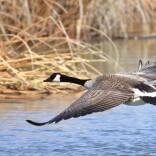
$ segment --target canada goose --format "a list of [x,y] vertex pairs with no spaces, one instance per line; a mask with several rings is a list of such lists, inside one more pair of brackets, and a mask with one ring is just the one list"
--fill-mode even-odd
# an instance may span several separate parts
[[[81,79],[65,75],[61,73],[52,73],[51,76],[50,76],[45,80],[43,81],[46,82],[67,82],[72,83],[83,86],[84,87],[88,89],[92,87],[95,81],[92,79]],[[148,60],[144,66],[143,67],[143,63],[141,59],[140,58],[138,66],[138,70],[135,72],[130,73],[130,75],[138,75],[142,77],[147,79],[147,81],[152,81],[151,84],[156,84],[156,81],[155,82],[152,80],[156,80],[156,68],[156,63],[149,64],[149,62]]]
[[119,105],[123,103],[130,105],[141,105],[146,103],[150,103],[151,104],[156,105],[156,88],[153,86],[148,84],[145,79],[136,75],[113,74],[112,74],[108,75],[105,75],[97,77],[94,81],[94,83],[92,87],[87,91],[78,99],[62,112],[52,119],[46,122],[40,122],[42,123],[35,122],[31,120],[25,120],[29,123],[33,125],[40,126],[53,123],[57,123],[63,120],[69,119],[73,117],[75,118],[78,117],[97,112],[100,112],[108,110]]

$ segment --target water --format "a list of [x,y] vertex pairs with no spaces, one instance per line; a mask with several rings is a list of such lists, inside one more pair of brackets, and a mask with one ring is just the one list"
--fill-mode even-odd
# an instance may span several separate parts
[[155,149],[156,141],[156,108],[151,105],[133,107],[122,105],[104,113],[99,113],[90,115],[76,119],[66,120],[68,121],[63,121],[58,124],[54,124],[42,127],[35,127],[26,123],[24,119],[33,119],[37,121],[45,121],[53,117],[58,112],[64,109],[67,105],[62,105],[59,109],[55,103],[44,100],[39,102],[34,103],[16,104],[6,104],[7,106],[0,111],[1,116],[0,139],[0,155],[3,156],[8,155],[12,156],[16,155],[20,156],[41,155],[62,155],[64,156],[69,155],[73,156],[78,155],[109,155],[115,155],[119,156],[123,155],[134,156],[156,156],[156,147]]
[[[78,98],[76,94],[71,95],[73,96],[52,95],[54,96],[47,99],[34,101],[26,101],[22,103],[1,103],[0,106],[0,156],[54,156],[58,155],[63,156],[75,156],[80,155],[95,156],[156,156],[156,107],[148,104],[141,106],[132,107],[132,106],[121,105],[108,111],[102,113],[98,113],[75,119],[72,119],[55,124],[48,125],[41,127],[35,127],[25,122],[26,119],[32,119],[36,121],[46,121],[50,119],[69,105],[73,101]],[[136,55],[128,50],[127,47],[127,56],[124,62],[124,56],[120,57],[121,64],[125,62],[125,65],[131,69],[135,67],[136,68],[137,61],[139,57],[144,58],[144,48],[139,48],[142,51]],[[152,58],[156,55],[152,48],[147,49],[145,43],[137,43],[142,47],[146,47],[146,54],[146,58]],[[124,45],[118,42],[118,46],[122,49]],[[135,48],[131,43],[126,43],[128,48],[128,44]]]
[[[113,47],[112,49],[112,44],[108,43],[110,42],[105,42],[98,45],[104,52],[105,53],[111,58],[112,62],[108,62],[110,61],[103,63],[101,62],[95,63],[95,67],[98,67],[102,73],[106,73],[115,72],[128,71],[126,70],[133,71],[137,67],[139,58],[140,59],[143,59],[144,61],[151,60],[156,60],[156,40],[127,40],[119,40],[115,41],[115,44],[118,49],[118,50],[116,53]],[[118,62],[118,66],[116,66],[113,62],[114,59],[114,62]]]

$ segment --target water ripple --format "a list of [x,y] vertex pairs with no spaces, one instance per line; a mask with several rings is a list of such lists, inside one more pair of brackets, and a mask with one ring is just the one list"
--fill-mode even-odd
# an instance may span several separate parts
[[93,156],[95,155],[104,156],[155,156],[156,154],[156,147],[155,149],[156,141],[156,107],[148,105],[138,107],[120,106],[107,112],[94,114],[84,117],[63,121],[57,124],[54,124],[42,127],[36,127],[28,124],[24,121],[29,117],[34,116],[36,120],[40,121],[41,117],[44,122],[56,114],[52,111],[47,112],[37,111],[32,110],[27,111],[20,109],[18,111],[14,109],[9,111],[4,115],[1,114],[0,141],[0,156],[6,155],[13,156],[17,155],[21,156],[29,156],[31,155],[36,156],[45,155],[50,156],[61,155],[65,156],[69,155],[73,156],[78,155],[86,155]]

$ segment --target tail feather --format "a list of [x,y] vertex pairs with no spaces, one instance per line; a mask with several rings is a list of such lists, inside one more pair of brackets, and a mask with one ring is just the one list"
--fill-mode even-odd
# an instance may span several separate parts
[[145,97],[141,97],[144,102],[149,103],[155,105],[156,105],[156,97],[152,97],[144,96]]

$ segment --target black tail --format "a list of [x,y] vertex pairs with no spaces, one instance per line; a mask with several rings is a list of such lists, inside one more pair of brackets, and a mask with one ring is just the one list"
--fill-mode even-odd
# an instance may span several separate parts
[[156,97],[151,97],[143,96],[145,97],[141,97],[144,102],[149,103],[155,105],[156,105]]
[[33,125],[38,126],[42,126],[48,124],[48,122],[43,122],[41,123],[35,122],[31,120],[26,120],[27,122]]

